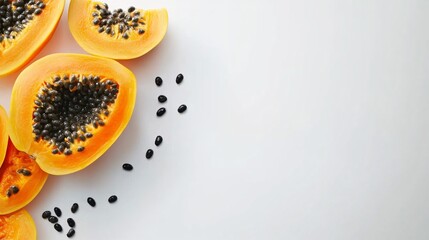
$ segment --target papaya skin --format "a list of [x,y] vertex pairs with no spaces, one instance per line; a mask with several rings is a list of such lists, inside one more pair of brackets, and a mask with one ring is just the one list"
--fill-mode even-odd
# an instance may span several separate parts
[[[134,108],[136,95],[136,80],[134,74],[128,69],[116,61],[109,59],[86,55],[76,54],[53,54],[38,60],[25,69],[18,77],[12,91],[9,127],[9,133],[12,141],[19,150],[27,153],[32,156],[43,170],[48,173],[54,175],[63,175],[72,173],[83,169],[98,159],[113,144],[123,131],[127,125],[130,119]],[[52,148],[44,141],[34,141],[34,135],[32,131],[34,103],[37,94],[43,83],[48,81],[52,76],[70,74],[93,75],[103,76],[117,82],[119,86],[119,91],[115,102],[112,106],[111,112],[105,122],[105,126],[94,129],[90,129],[93,137],[85,141],[85,151],[74,153],[68,157],[64,154],[51,154]]]
[[20,69],[37,55],[50,40],[58,24],[63,12],[65,4],[65,0],[44,0],[46,6],[41,15],[38,16],[28,23],[27,27],[16,37],[11,44],[6,47],[0,43],[0,77],[8,75]]
[[96,4],[103,4],[100,2],[94,2],[90,0],[71,0],[68,13],[69,25],[70,30],[73,36],[80,46],[87,52],[93,55],[114,59],[133,59],[144,55],[158,45],[162,40],[167,32],[168,24],[168,13],[166,9],[138,10],[146,21],[147,28],[145,33],[141,35],[135,32],[131,32],[129,39],[124,39],[112,37],[106,34],[101,34],[97,32],[98,27],[92,24],[92,12]]
[[0,239],[5,240],[36,240],[37,232],[35,224],[33,219],[29,213],[25,210],[21,210],[11,214],[5,215],[0,216]]
[[1,105],[0,108],[0,167],[1,167],[5,157],[8,144],[8,140],[7,125],[8,124],[6,111],[5,110]]

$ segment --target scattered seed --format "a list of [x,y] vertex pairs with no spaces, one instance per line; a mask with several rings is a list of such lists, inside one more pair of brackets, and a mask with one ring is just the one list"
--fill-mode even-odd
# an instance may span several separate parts
[[74,213],[76,213],[79,207],[80,206],[76,203],[74,203],[71,208],[71,212]]
[[163,82],[162,78],[158,76],[158,77],[155,78],[155,82],[157,86],[161,86]]
[[176,78],[176,82],[177,84],[181,84],[183,81],[184,80],[184,76],[181,74],[179,74]]
[[156,146],[160,146],[163,141],[163,137],[161,136],[157,136],[155,140],[155,144]]
[[58,218],[54,216],[50,216],[48,219],[49,222],[53,223],[57,223],[58,222]]
[[76,224],[75,225],[75,221],[71,218],[68,218],[67,221],[68,225],[72,228],[74,228]]
[[42,213],[42,218],[45,219],[49,218],[51,216],[51,212],[50,211],[46,211]]
[[113,203],[117,201],[118,199],[119,198],[115,195],[113,195],[109,197],[108,200],[109,203]]
[[154,153],[152,149],[148,149],[146,153],[146,157],[147,159],[151,159]]
[[94,199],[90,197],[88,197],[87,201],[90,206],[95,207],[96,205],[96,203]]
[[167,97],[163,95],[159,95],[161,96],[158,96],[158,101],[161,103],[165,103],[167,101]]
[[61,217],[62,213],[61,209],[57,207],[56,208],[55,206],[54,211],[57,217]]
[[187,110],[187,106],[183,104],[184,105],[179,106],[178,111],[180,113],[182,113],[186,111]]
[[75,230],[74,229],[70,229],[67,234],[67,237],[70,238],[74,236],[75,232]]
[[157,116],[160,117],[164,115],[166,113],[166,109],[163,107],[164,108],[160,108],[157,112]]
[[57,232],[62,232],[63,230],[62,226],[60,224],[56,223],[54,225],[55,230],[59,231]]
[[129,171],[133,170],[133,166],[131,164],[125,163],[126,164],[122,164],[124,165],[122,166],[124,170]]

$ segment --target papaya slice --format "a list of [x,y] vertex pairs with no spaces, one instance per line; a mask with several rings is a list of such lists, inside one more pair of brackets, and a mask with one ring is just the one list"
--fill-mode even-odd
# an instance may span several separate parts
[[[34,160],[32,160],[28,154],[18,151],[10,141],[8,144],[8,136],[6,132],[0,141],[0,151],[2,151],[0,163],[2,162],[0,169],[0,215],[7,214],[18,210],[24,207],[36,197],[42,188],[48,176],[48,174],[42,171]],[[0,106],[0,131],[4,132],[7,127],[7,116],[4,108]],[[3,151],[6,147],[8,151]]]
[[35,161],[26,153],[18,151],[11,142],[8,145],[6,157],[0,169],[0,215],[11,213],[24,207],[34,199],[41,190],[47,179],[48,174],[42,171]]
[[27,63],[40,52],[52,36],[57,26],[64,9],[65,4],[65,0],[39,0],[35,1],[21,0],[0,0],[0,6],[1,10],[0,15],[0,77],[13,72]]
[[25,210],[21,210],[11,214],[0,216],[0,239],[5,240],[36,240],[37,232],[35,224],[33,219],[29,213]]
[[69,25],[70,30],[73,36],[80,46],[87,52],[94,55],[115,59],[131,59],[139,57],[147,53],[160,43],[166,34],[168,25],[168,14],[166,9],[143,10],[132,7],[124,10],[120,9],[110,10],[106,3],[98,2],[94,2],[90,0],[71,0],[68,13]]
[[43,170],[49,174],[60,175],[72,173],[83,169],[98,159],[116,140],[126,127],[130,119],[134,108],[136,95],[136,80],[134,74],[128,69],[114,60],[92,56],[76,54],[53,54],[38,60],[21,72],[16,81],[12,90],[10,116],[10,137],[17,149],[31,155]]

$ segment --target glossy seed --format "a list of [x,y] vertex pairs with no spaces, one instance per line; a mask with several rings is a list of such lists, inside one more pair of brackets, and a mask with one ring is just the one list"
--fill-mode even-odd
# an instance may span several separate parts
[[117,201],[118,199],[119,198],[115,195],[113,195],[109,197],[108,200],[109,203],[113,203]]
[[54,225],[55,230],[59,232],[62,232],[63,230],[62,226],[60,224],[56,223]]
[[58,218],[54,216],[50,216],[48,219],[49,222],[53,223],[57,223],[58,222]]
[[79,207],[80,206],[76,203],[74,203],[71,208],[71,212],[74,213],[76,213]]
[[163,137],[161,136],[157,136],[155,140],[155,144],[156,146],[160,146],[163,141]]
[[42,217],[43,219],[47,219],[47,218],[51,217],[51,212],[50,211],[46,211],[42,213]]
[[68,155],[72,155],[72,151],[70,149],[66,149],[64,152],[64,154],[68,156]]
[[146,157],[147,159],[151,159],[154,153],[152,149],[148,149],[146,153]]
[[96,203],[94,199],[90,197],[88,197],[87,201],[90,206],[95,207],[96,205]]
[[166,109],[164,108],[160,108],[157,112],[157,116],[159,117],[163,116],[166,112]]
[[131,6],[130,8],[129,6],[128,12],[131,13],[135,11],[135,7]]
[[67,221],[68,225],[72,228],[76,226],[74,225],[76,225],[74,220],[72,218],[68,218]]
[[17,170],[17,173],[22,175],[25,176],[31,176],[32,174],[30,170],[26,169],[22,168],[24,169],[21,169]]
[[163,82],[162,78],[158,76],[158,77],[155,78],[155,82],[157,86],[161,86]]
[[61,217],[62,213],[61,209],[57,207],[56,208],[55,206],[54,211],[57,217]]
[[176,82],[177,84],[181,84],[183,81],[184,80],[184,76],[181,74],[179,74],[176,78]]
[[161,96],[158,96],[158,101],[161,103],[165,103],[167,101],[167,97],[163,95],[159,95]]
[[7,198],[8,197],[11,197],[12,195],[13,194],[11,189],[9,188],[6,193]]
[[131,164],[125,163],[126,164],[122,164],[124,165],[122,166],[124,170],[129,171],[133,170],[133,166]]
[[74,229],[70,229],[67,234],[67,237],[70,238],[74,236],[75,232],[75,230]]
[[78,152],[80,152],[84,151],[85,148],[83,146],[79,146],[77,149]]
[[19,188],[17,186],[13,185],[10,187],[10,188],[13,194],[17,194],[19,192]]
[[183,104],[184,105],[179,106],[178,111],[180,113],[182,113],[186,111],[187,110],[187,106]]

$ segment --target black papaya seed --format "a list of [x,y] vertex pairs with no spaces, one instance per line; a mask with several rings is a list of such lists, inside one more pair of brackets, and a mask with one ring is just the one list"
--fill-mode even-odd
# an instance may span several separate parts
[[55,206],[54,211],[57,217],[61,217],[62,213],[61,209],[57,207],[56,208]]
[[154,153],[155,152],[151,149],[148,149],[146,153],[146,157],[147,159],[151,159]]
[[160,146],[163,141],[163,137],[161,136],[157,136],[155,140],[155,144],[156,146]]
[[75,222],[72,218],[68,218],[67,221],[68,225],[72,228],[74,228],[76,224]]
[[92,197],[88,197],[87,201],[90,206],[95,207],[96,206],[96,202],[95,201]]
[[51,212],[50,211],[46,211],[42,213],[42,218],[45,219],[49,218],[51,216]]
[[108,200],[109,203],[113,203],[117,201],[118,199],[119,198],[115,195],[113,195],[109,197]]
[[76,213],[79,207],[80,206],[76,203],[74,203],[71,208],[71,212],[74,213]]
[[67,234],[67,237],[70,238],[74,236],[75,235],[75,231],[73,228],[69,230]]

